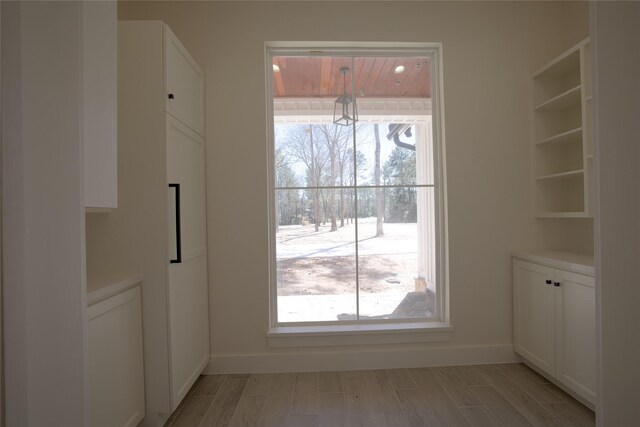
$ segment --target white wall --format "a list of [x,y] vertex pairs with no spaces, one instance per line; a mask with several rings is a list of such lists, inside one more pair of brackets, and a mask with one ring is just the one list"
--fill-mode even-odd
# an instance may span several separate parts
[[638,400],[640,393],[640,309],[640,195],[640,80],[640,2],[595,2],[591,7],[595,71],[594,88],[595,141],[599,208],[596,212],[596,245],[599,339],[600,346],[599,363],[600,392],[596,411],[598,425],[605,426],[637,425],[640,415]]
[[[590,251],[592,221],[537,221],[532,218],[531,196],[530,119],[529,85],[531,72],[586,36],[586,4],[570,5],[561,3],[483,2],[288,2],[120,2],[119,19],[160,19],[169,24],[207,73],[207,172],[212,371],[363,367],[361,350],[372,351],[367,358],[372,364],[394,365],[460,363],[506,360],[513,357],[510,250],[546,247]],[[268,260],[266,132],[264,41],[424,41],[444,43],[444,84],[449,202],[451,317],[456,330],[451,343],[338,349],[324,348],[279,350],[268,348],[265,334],[268,327]]]
[[10,426],[45,425],[84,426],[86,418],[85,373],[85,335],[84,208],[82,193],[82,178],[80,134],[80,8],[78,2],[2,2],[2,154],[3,303],[5,398],[5,423]]

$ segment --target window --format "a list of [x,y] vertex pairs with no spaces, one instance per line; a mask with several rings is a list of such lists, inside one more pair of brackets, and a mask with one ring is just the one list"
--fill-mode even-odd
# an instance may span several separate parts
[[273,46],[267,47],[269,105],[270,145],[270,164],[271,322],[273,327],[286,326],[397,324],[412,322],[446,322],[446,225],[441,116],[440,47],[435,45],[406,47],[350,49],[342,48],[300,48]]

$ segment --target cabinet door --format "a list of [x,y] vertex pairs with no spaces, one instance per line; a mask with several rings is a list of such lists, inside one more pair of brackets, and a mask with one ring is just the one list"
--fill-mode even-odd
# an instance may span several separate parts
[[[192,130],[166,113],[167,161],[168,184],[175,186],[166,188],[169,193],[169,226],[170,243],[169,258],[173,260],[169,267],[169,327],[172,409],[176,408],[202,371],[209,358],[209,332],[207,267],[206,250],[204,140]],[[178,202],[176,197],[178,189],[180,193]],[[179,208],[179,219],[176,214]]]
[[556,295],[556,378],[590,402],[595,403],[596,374],[595,345],[595,281],[593,277],[573,273],[560,270],[556,270],[556,281],[561,285],[555,289]]
[[84,185],[85,207],[96,208],[117,208],[117,3],[108,1],[86,1],[81,3],[83,11],[82,58],[82,108],[83,124],[82,128],[84,167]]
[[89,425],[96,427],[135,426],[141,421],[145,414],[141,308],[141,296],[139,287],[132,289],[92,305],[87,308],[89,363],[88,371],[89,381]]
[[554,278],[554,270],[547,267],[515,260],[513,264],[514,284],[514,350],[544,371],[551,375],[555,375],[555,319],[554,288],[552,282]]
[[166,97],[166,111],[181,121],[200,135],[204,137],[204,74],[185,48],[169,28],[165,26],[165,63],[166,73],[165,77]]

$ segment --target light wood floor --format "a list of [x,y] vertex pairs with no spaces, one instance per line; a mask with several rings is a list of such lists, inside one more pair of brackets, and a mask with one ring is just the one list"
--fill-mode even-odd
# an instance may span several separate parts
[[332,372],[202,376],[169,420],[167,426],[286,426],[295,427],[316,426],[320,427],[337,426],[503,426],[507,427],[528,426],[594,426],[595,420],[594,413],[523,364],[494,365]]

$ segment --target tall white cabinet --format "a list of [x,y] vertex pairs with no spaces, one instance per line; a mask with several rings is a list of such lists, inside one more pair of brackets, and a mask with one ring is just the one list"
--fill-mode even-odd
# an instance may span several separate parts
[[160,21],[120,21],[118,25],[118,208],[106,215],[87,216],[87,238],[89,270],[96,273],[113,271],[134,272],[141,275],[146,410],[143,425],[155,426],[164,422],[181,401],[209,361],[209,326],[205,206],[204,74],[189,53],[168,27]]

